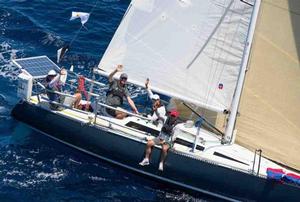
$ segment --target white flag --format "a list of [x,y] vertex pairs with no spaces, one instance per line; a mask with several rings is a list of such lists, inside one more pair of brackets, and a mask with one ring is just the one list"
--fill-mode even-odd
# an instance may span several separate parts
[[72,12],[72,16],[71,16],[70,20],[73,20],[79,18],[81,19],[82,26],[83,25],[88,21],[90,15],[89,13],[81,12]]

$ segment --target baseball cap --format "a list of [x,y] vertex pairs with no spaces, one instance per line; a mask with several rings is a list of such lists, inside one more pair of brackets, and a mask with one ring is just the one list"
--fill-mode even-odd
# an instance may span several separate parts
[[126,73],[122,73],[120,76],[120,79],[124,78],[128,79],[128,75]]
[[55,70],[51,70],[48,72],[48,76],[55,76],[57,74]]
[[153,100],[159,100],[160,98],[158,94],[154,94],[152,97]]
[[179,112],[177,110],[173,110],[171,111],[170,112],[170,116],[177,117],[179,116]]

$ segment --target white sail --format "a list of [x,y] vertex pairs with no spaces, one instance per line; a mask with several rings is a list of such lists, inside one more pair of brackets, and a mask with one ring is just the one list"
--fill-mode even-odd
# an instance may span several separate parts
[[106,75],[112,71],[117,64],[124,64],[124,72],[128,73],[130,82],[143,86],[146,77],[150,78],[152,89],[170,96],[176,97],[215,111],[222,111],[230,108],[240,69],[253,7],[249,4],[253,4],[254,0],[249,0],[245,3],[239,0],[134,0],[130,5],[122,21],[98,66],[102,73]]

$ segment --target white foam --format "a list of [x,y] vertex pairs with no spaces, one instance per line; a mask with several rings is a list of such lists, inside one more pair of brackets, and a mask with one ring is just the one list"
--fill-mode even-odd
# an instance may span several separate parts
[[27,175],[25,173],[21,171],[13,170],[14,171],[7,172],[6,175],[13,175],[16,176],[14,175],[22,176]]
[[69,158],[69,162],[70,161],[77,164],[83,164],[81,162],[73,160],[74,159]]
[[9,110],[4,107],[5,106],[0,106],[0,114],[7,114],[5,113]]
[[32,186],[38,183],[40,182],[33,180],[35,179],[30,179],[23,182],[24,181],[20,181],[12,179],[5,178],[1,181],[3,181],[3,183],[12,187],[21,188]]
[[[38,154],[39,152],[39,150],[35,151],[36,150],[30,150],[29,153],[34,154]],[[40,163],[39,161],[38,163]]]
[[62,171],[58,171],[58,172],[49,173],[43,172],[41,172],[37,174],[36,175],[37,178],[42,179],[44,180],[49,179],[57,181],[59,181],[65,177],[66,175],[67,174]]
[[91,179],[93,181],[107,181],[109,180],[101,177],[94,176],[90,176],[89,179]]
[[7,42],[2,42],[0,45],[0,76],[14,80],[16,80],[19,73],[19,70],[12,64],[11,60],[15,58],[16,58],[16,54],[20,51],[19,50],[13,49],[9,43]]

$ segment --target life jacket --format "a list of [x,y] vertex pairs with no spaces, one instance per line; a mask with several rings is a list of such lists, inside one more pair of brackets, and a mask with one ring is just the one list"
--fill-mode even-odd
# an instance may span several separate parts
[[173,128],[175,127],[177,123],[177,119],[175,118],[176,120],[172,123],[171,119],[175,119],[169,116],[168,117],[161,130],[163,132],[169,135],[172,135]]
[[126,83],[124,87],[120,86],[117,81],[113,81],[113,82],[110,86],[108,91],[106,95],[107,96],[106,101],[107,104],[113,106],[121,106],[123,103],[123,98],[125,95],[125,89],[127,88]]
[[86,98],[86,100],[89,100],[89,97],[84,85],[85,85],[85,77],[81,76],[79,76],[78,79],[78,84],[77,91],[84,94]]

